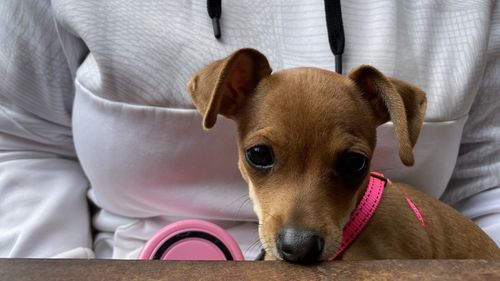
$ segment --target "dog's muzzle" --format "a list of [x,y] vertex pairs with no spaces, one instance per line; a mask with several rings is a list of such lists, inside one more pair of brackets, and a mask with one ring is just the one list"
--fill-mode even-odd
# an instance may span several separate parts
[[280,256],[285,260],[290,262],[307,264],[310,263],[318,262],[322,255],[324,247],[324,239],[320,236],[309,230],[297,229],[290,227],[286,227],[277,235],[277,249]]

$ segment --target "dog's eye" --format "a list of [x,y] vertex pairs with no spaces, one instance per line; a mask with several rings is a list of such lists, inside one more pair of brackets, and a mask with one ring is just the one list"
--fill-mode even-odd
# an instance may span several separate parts
[[338,168],[342,175],[351,178],[356,178],[364,174],[368,167],[368,158],[364,155],[360,153],[352,152],[347,152],[342,155]]
[[273,167],[274,163],[274,155],[271,147],[264,145],[258,145],[250,148],[246,150],[246,159],[249,164],[253,167],[260,170],[267,170]]

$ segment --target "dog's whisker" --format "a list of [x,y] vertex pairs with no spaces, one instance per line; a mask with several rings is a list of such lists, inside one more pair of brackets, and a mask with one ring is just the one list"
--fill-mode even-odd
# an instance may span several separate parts
[[238,209],[237,214],[240,214],[241,211],[244,206],[251,202],[251,200],[248,196],[243,202]]
[[234,200],[227,204],[226,203],[226,207],[229,207],[243,199],[244,199],[244,202],[248,200],[249,198],[247,193],[244,194],[238,197]]
[[260,243],[260,239],[257,238],[248,248],[249,249],[253,248],[254,247],[259,245]]
[[247,253],[254,249],[254,248],[259,247],[261,243],[260,244],[260,239],[255,240],[253,243],[252,243],[245,249],[245,253]]
[[243,200],[239,207],[235,213],[236,216],[240,215],[241,211],[245,206],[247,204],[251,201],[247,193],[240,196],[234,200],[227,204],[221,209],[229,208],[227,209],[231,208],[231,206]]

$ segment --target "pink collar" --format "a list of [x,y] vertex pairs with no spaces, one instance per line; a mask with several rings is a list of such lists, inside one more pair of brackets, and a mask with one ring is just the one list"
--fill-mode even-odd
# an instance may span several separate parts
[[384,175],[376,172],[371,172],[369,183],[364,195],[359,204],[351,214],[350,219],[344,228],[341,245],[335,254],[328,260],[335,260],[355,239],[361,232],[375,212],[381,199],[385,187],[387,183],[392,183],[389,179],[385,178]]

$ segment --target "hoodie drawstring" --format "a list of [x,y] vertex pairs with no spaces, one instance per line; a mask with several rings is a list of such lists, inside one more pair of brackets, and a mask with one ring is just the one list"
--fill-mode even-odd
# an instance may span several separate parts
[[[340,0],[324,0],[326,21],[328,36],[330,48],[335,58],[335,71],[340,74],[342,74],[342,55],[344,51],[345,41],[344,31],[342,17]],[[219,39],[221,36],[221,29],[219,20],[221,16],[221,0],[207,0],[207,8],[209,16],[212,20],[213,29],[215,38]]]
[[333,53],[335,57],[335,71],[340,74],[342,74],[342,55],[344,51],[345,39],[344,32],[341,9],[341,5],[340,0],[324,0],[325,7],[325,11],[328,36],[330,48]]

